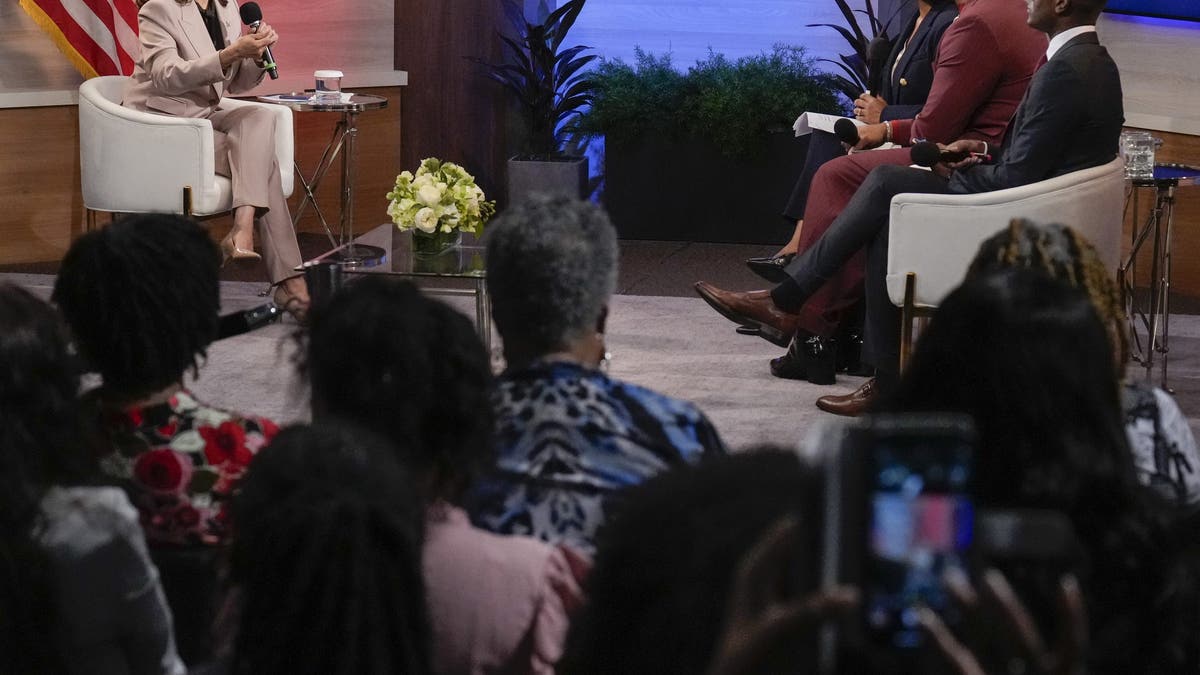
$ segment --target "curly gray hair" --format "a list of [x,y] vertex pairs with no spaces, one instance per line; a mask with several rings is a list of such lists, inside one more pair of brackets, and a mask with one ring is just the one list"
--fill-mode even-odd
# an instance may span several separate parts
[[563,348],[575,339],[595,329],[601,313],[616,288],[618,252],[615,230],[604,211],[593,203],[561,197],[535,195],[528,200],[510,207],[490,225],[486,236],[487,254],[487,284],[493,300],[493,311],[497,328],[505,340],[521,340],[541,354]]

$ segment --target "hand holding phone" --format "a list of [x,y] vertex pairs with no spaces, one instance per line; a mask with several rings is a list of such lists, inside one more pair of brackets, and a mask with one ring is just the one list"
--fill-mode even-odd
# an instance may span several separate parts
[[922,611],[921,623],[935,647],[954,673],[961,675],[987,675],[994,672],[1021,672],[1030,675],[1077,675],[1084,672],[1088,638],[1087,618],[1081,589],[1075,575],[1065,574],[1058,582],[1055,642],[1047,643],[1033,618],[1003,574],[995,569],[984,572],[977,588],[962,578],[948,580],[947,586],[957,598],[966,618],[965,624],[973,628],[966,643],[959,640],[935,612]]
[[879,666],[891,671],[910,666],[927,638],[919,619],[924,610],[931,609],[952,625],[957,623],[956,607],[942,580],[948,570],[967,575],[974,533],[973,460],[975,437],[972,420],[961,415],[876,415],[862,419],[849,428],[834,458],[826,464],[826,529],[823,575],[825,585],[848,584],[859,586],[863,605],[856,625],[841,626],[845,639],[828,636],[822,650],[822,671],[833,672],[832,656],[837,642],[857,643],[895,666]]

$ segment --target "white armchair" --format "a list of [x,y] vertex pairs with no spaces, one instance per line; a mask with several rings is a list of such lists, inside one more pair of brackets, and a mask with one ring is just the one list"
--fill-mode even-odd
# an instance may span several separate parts
[[[201,217],[232,210],[231,179],[215,174],[214,141],[211,122],[206,119],[182,118],[137,111],[120,105],[128,78],[124,76],[103,76],[86,80],[79,89],[80,159],[82,191],[89,231],[94,227],[96,212],[127,213],[167,212]],[[263,105],[276,115],[276,150],[283,191],[289,196],[293,188],[293,113],[288,107],[226,98],[220,103],[224,107]]]
[[1118,157],[1109,163],[1020,187],[972,195],[896,194],[891,203],[886,284],[891,302],[902,309],[901,342],[901,368],[911,352],[913,323],[918,316],[928,315],[962,280],[981,243],[1007,225],[1011,219],[1021,217],[1043,223],[1057,223],[1070,226],[1092,243],[1115,277],[1120,256],[1124,201],[1123,160]]

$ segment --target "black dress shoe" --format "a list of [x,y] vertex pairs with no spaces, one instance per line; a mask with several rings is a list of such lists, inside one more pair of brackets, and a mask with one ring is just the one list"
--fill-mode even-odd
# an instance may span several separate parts
[[863,338],[860,331],[854,330],[843,332],[839,332],[838,338],[837,371],[852,376],[870,376],[874,374],[874,368],[861,362],[861,355],[863,344]]
[[746,259],[745,263],[750,270],[762,278],[773,283],[780,283],[787,279],[787,275],[785,271],[786,266],[795,258],[795,254],[784,254],[779,256],[769,257],[754,257]]
[[798,333],[791,342],[787,353],[770,361],[770,371],[774,376],[786,379],[804,379],[813,384],[823,385],[835,383],[836,358],[837,350],[835,341],[828,338],[821,338],[803,331]]

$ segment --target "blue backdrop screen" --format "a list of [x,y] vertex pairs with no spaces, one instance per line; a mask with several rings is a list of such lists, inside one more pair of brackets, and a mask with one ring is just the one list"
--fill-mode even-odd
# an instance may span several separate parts
[[1111,12],[1200,21],[1200,0],[1108,0],[1106,9]]

